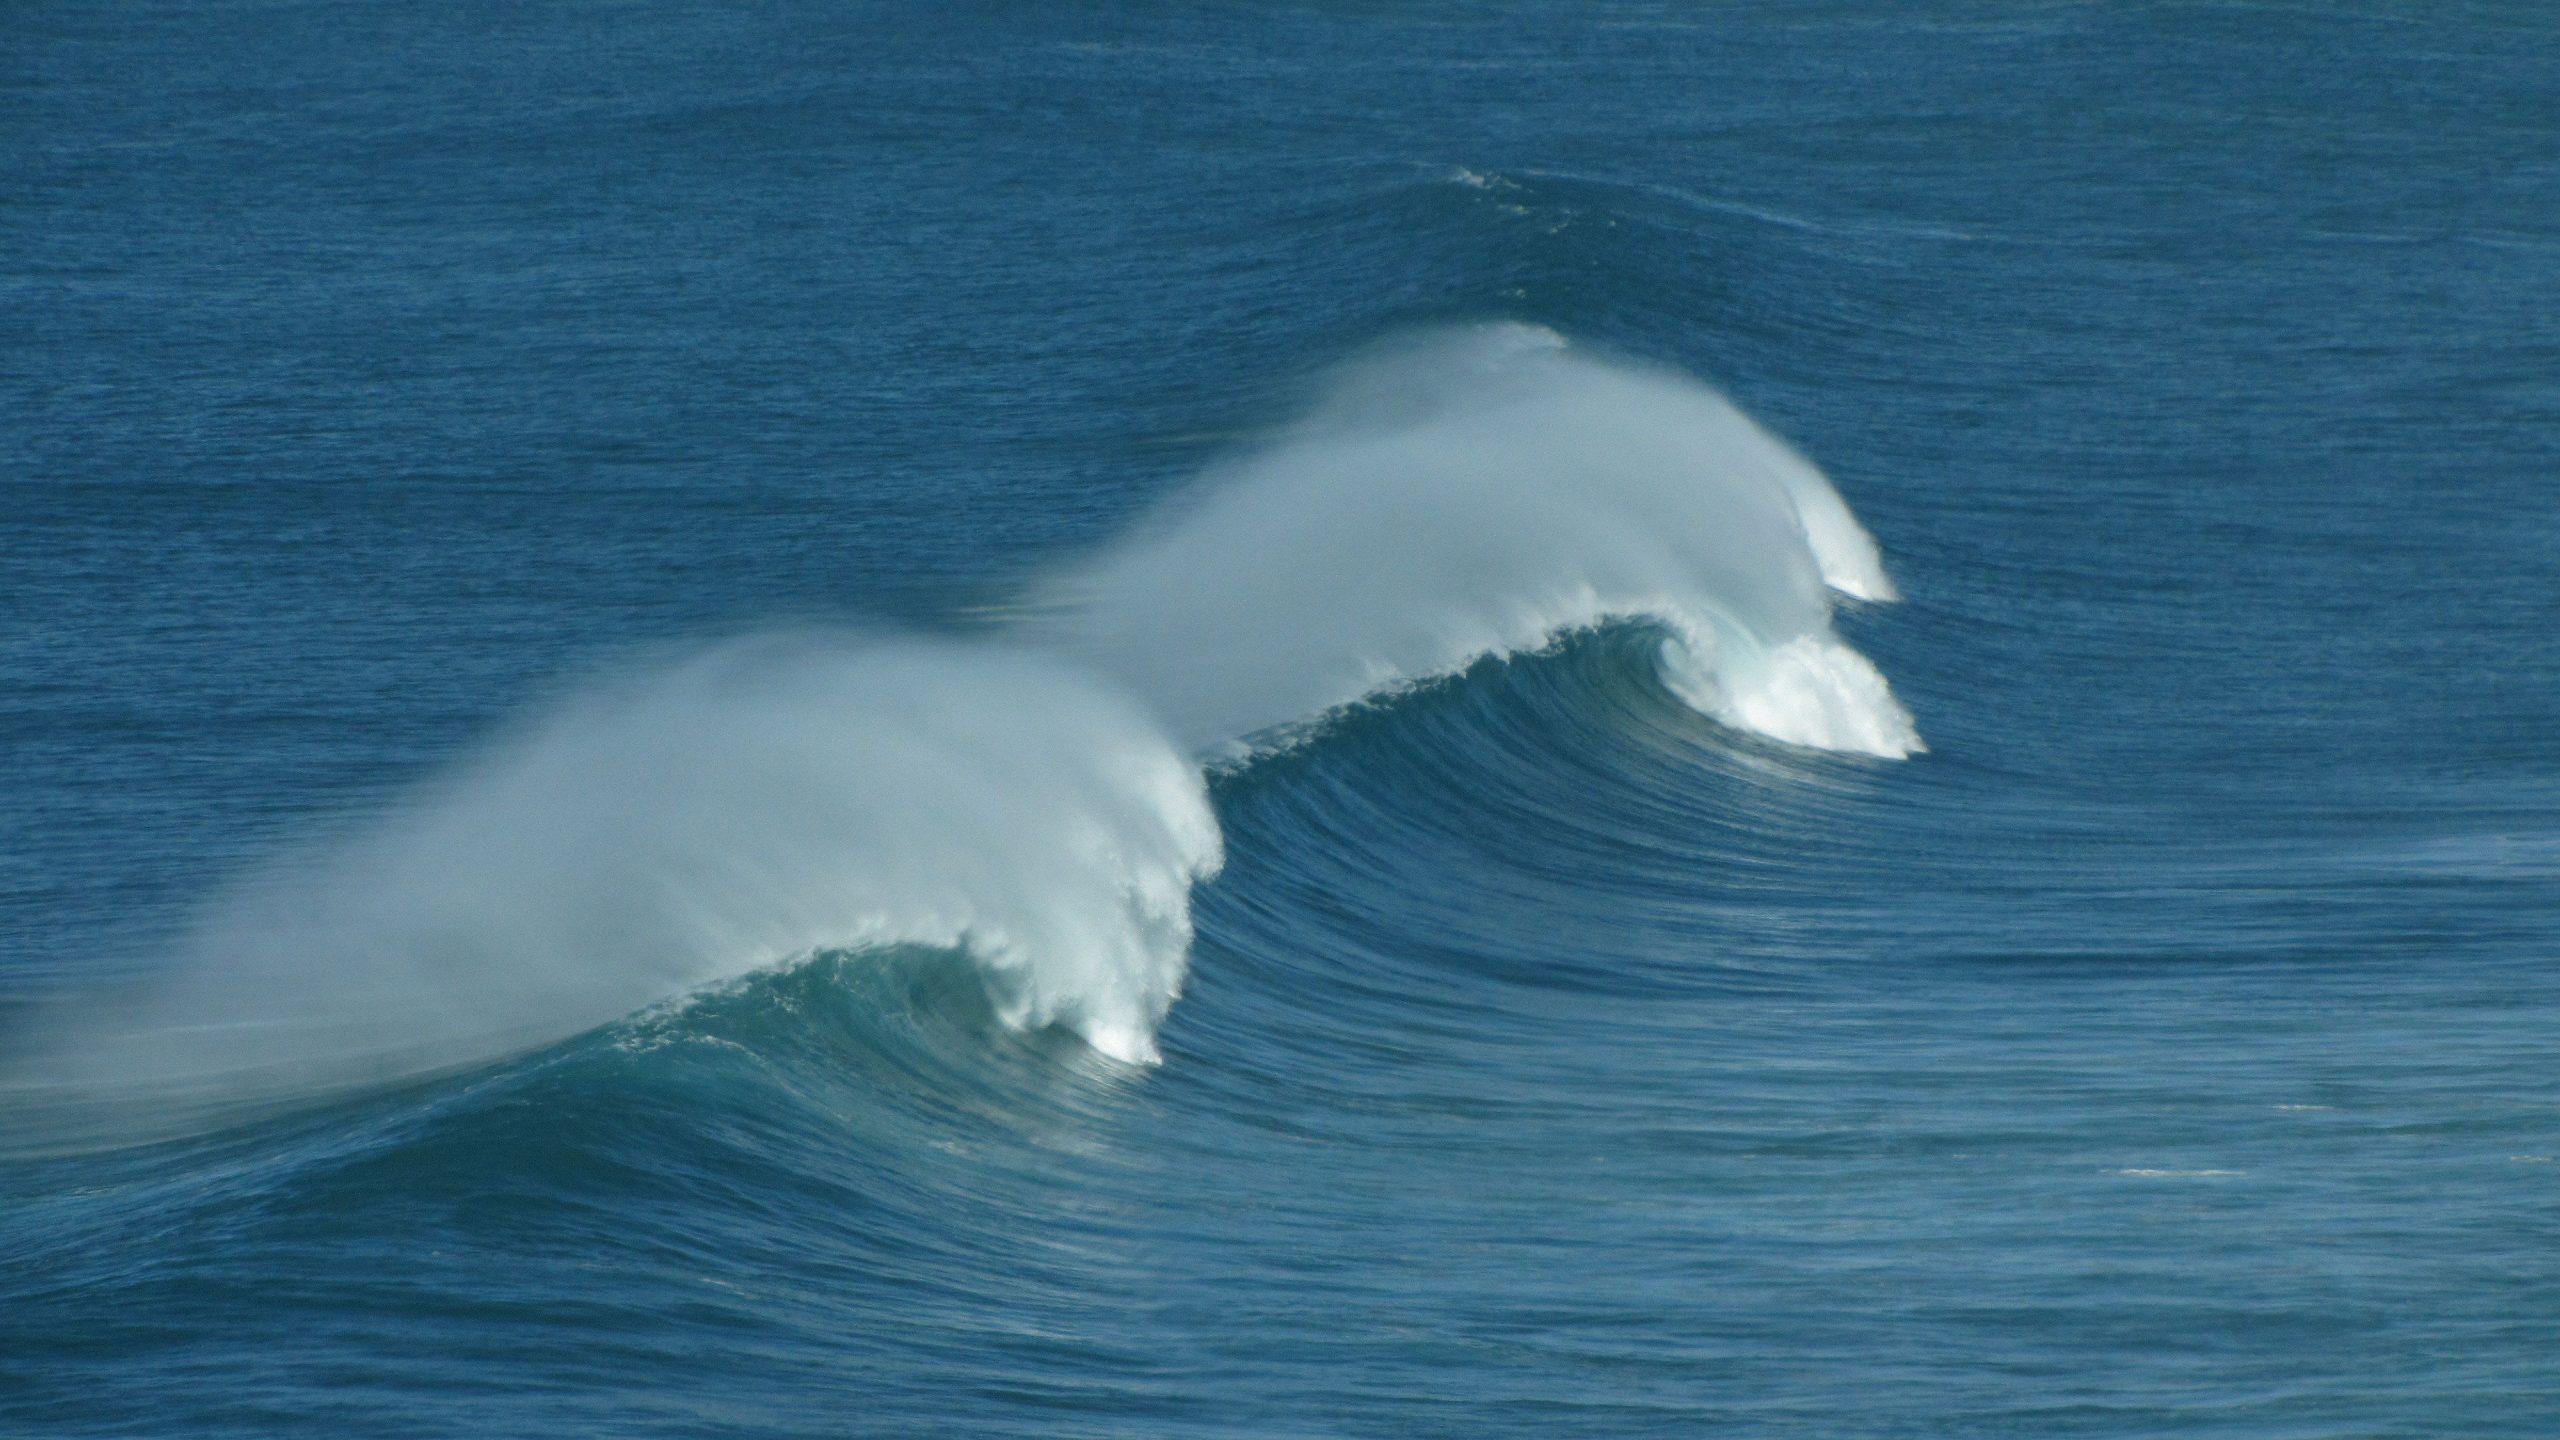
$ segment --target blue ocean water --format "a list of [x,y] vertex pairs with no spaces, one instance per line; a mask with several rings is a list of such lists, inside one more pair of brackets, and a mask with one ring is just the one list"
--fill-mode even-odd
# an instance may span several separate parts
[[0,1423],[7,1435],[2547,1436],[2560,1431],[2560,505],[2560,23],[2529,4],[1792,5],[442,6],[29,1],[0,9]]

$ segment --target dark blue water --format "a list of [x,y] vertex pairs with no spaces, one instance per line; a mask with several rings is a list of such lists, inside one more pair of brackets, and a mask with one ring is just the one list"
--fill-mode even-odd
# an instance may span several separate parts
[[[2530,5],[1145,6],[344,6],[26,1],[0,10],[0,1006],[0,1270],[0,1430],[13,1435],[1056,1435],[2551,1436],[2560,1422],[2560,22]],[[1882,758],[1681,689],[1661,647],[1693,619],[1724,649],[1829,635],[1872,660],[1928,749]],[[1820,603],[1801,537],[1769,531],[1661,368],[1705,378],[1822,467],[1879,545],[1903,604]],[[1220,549],[1176,528],[1153,568],[1108,549],[1203,488],[1248,496]],[[1577,358],[1457,402],[1409,400],[1521,337]],[[1555,638],[1448,665],[1409,658],[1492,615]],[[1704,588],[1583,624],[1573,594],[1660,573]],[[1123,608],[1043,629],[1049,578],[1099,568]],[[1672,452],[1702,470],[1703,529],[1627,478]],[[1236,748],[1261,681],[1331,719]],[[1308,436],[1307,408],[1379,427],[1389,460]],[[1305,671],[1382,677],[1348,713]]]

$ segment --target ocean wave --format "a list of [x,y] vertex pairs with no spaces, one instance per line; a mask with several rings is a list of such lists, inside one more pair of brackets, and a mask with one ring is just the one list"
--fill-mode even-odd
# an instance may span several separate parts
[[1924,747],[1882,676],[1832,631],[1835,598],[1895,599],[1874,544],[1818,469],[1691,378],[1586,354],[1537,326],[1497,325],[1410,339],[1346,365],[1305,420],[1117,544],[1036,584],[995,639],[973,642],[805,634],[740,640],[571,699],[493,743],[378,821],[288,856],[230,892],[191,932],[157,981],[45,1013],[0,1080],[15,1143],[92,1145],[189,1130],[246,1111],[477,1064],[540,1047],[703,988],[829,954],[923,950],[964,955],[994,1017],[1015,1031],[1061,1030],[1123,1063],[1156,1059],[1155,1032],[1186,978],[1193,885],[1221,867],[1224,843],[1202,766],[1253,758],[1357,705],[1602,629],[1649,644],[1660,690],[1714,721],[1789,745],[1896,759]]
[[968,953],[1000,1018],[1018,1027],[1062,1026],[1123,1061],[1153,1059],[1153,1028],[1180,989],[1190,934],[1189,889],[1223,858],[1201,774],[1136,706],[1052,660],[995,647],[799,635],[738,642],[564,704],[337,844],[296,853],[234,891],[186,940],[166,973],[137,994],[94,996],[42,1019],[47,1041],[16,1061],[6,1085],[11,1110],[98,1127],[103,1137],[495,1059],[586,1030],[688,990],[827,950],[928,945]]
[[1881,603],[1898,597],[1872,541],[1819,470],[1710,389],[1676,373],[1588,356],[1543,327],[1505,324],[1442,333],[1388,347],[1345,368],[1310,415],[1277,444],[1224,470],[1123,542],[1036,587],[1026,639],[1057,646],[1135,691],[1187,743],[1209,755],[1249,749],[1257,738],[1388,690],[1460,671],[1480,659],[1539,650],[1570,632],[1638,618],[1667,629],[1665,682],[1706,715],[1783,742],[1899,758],[1924,749],[1910,718],[1871,665],[1832,631],[1833,593]]

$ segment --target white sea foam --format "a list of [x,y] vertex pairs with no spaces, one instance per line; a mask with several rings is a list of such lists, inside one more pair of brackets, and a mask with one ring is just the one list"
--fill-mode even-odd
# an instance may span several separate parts
[[1683,375],[1586,356],[1539,326],[1501,325],[1449,333],[1386,350],[1346,368],[1311,416],[1277,444],[1226,469],[1129,539],[1038,588],[1035,632],[1131,687],[1196,748],[1209,753],[1396,686],[1454,672],[1481,658],[1537,650],[1566,632],[1628,617],[1655,620],[1671,632],[1664,675],[1677,694],[1716,719],[1789,743],[1901,758],[1923,748],[1909,717],[1875,669],[1831,630],[1833,591],[1880,602],[1896,597],[1873,542],[1818,470],[1714,392]]
[[1899,758],[1922,745],[1880,673],[1832,632],[1833,594],[1893,598],[1873,543],[1817,469],[1693,379],[1574,352],[1551,331],[1512,324],[1428,337],[1349,365],[1305,423],[1121,543],[1026,594],[1001,646],[803,636],[738,642],[558,705],[337,844],[294,853],[235,890],[192,932],[155,986],[48,1016],[49,1043],[15,1058],[0,1097],[156,1113],[303,1095],[469,1063],[550,1042],[708,984],[827,951],[916,944],[967,953],[1005,1021],[1070,1028],[1107,1055],[1144,1062],[1185,973],[1191,885],[1220,865],[1221,841],[1198,762],[1346,704],[1618,618],[1660,625],[1664,683],[1703,714],[1784,742]]
[[2213,1168],[2191,1169],[2150,1168],[2119,1168],[2114,1173],[2124,1177],[2154,1179],[2192,1179],[2235,1178],[2244,1176],[2247,1172],[2237,1170]]
[[1141,1062],[1185,972],[1191,884],[1220,865],[1220,839],[1200,772],[1135,706],[1055,662],[995,648],[804,637],[736,643],[555,708],[337,846],[293,855],[238,891],[195,930],[163,982],[130,1002],[57,1017],[55,1041],[21,1068],[16,1083],[184,1097],[195,1088],[300,1094],[492,1057],[578,1032],[695,987],[827,949],[909,944],[965,950],[983,972],[997,1012],[1017,1025],[1066,1025],[1106,1054]]

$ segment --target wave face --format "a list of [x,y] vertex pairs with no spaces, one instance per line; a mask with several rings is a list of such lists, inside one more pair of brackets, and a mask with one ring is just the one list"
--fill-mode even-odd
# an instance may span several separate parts
[[563,704],[336,846],[316,847],[241,888],[187,939],[169,975],[141,996],[56,1017],[56,1039],[23,1072],[20,1084],[77,1110],[130,1112],[144,1096],[158,1121],[452,1067],[544,1044],[708,984],[828,950],[922,945],[967,953],[999,1017],[1018,1027],[1063,1026],[1122,1061],[1153,1059],[1152,1031],[1183,983],[1191,883],[1220,866],[1220,839],[1198,770],[1134,706],[1049,660],[990,648],[798,635],[738,642]]
[[1205,491],[1038,593],[1067,649],[1136,690],[1191,745],[1216,750],[1413,682],[1455,673],[1479,658],[1540,650],[1568,632],[1632,618],[1664,627],[1664,680],[1700,712],[1783,743],[1899,758],[1924,748],[1910,718],[1873,667],[1831,631],[1833,592],[1879,602],[1897,597],[1873,542],[1819,471],[1713,391],[1677,373],[1593,358],[1541,327],[1498,324],[1394,345],[1346,367],[1308,417],[1276,445],[1215,475]]

